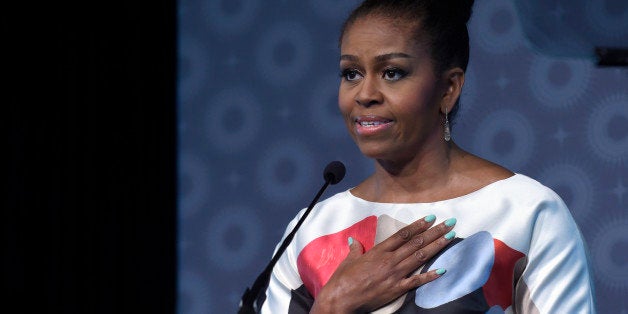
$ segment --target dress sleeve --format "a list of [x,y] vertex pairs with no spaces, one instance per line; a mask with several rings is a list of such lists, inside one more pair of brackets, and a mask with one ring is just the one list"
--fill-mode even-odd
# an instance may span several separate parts
[[587,251],[580,232],[564,202],[552,191],[547,199],[539,203],[534,221],[527,264],[515,288],[515,313],[595,313],[595,305]]
[[[297,239],[295,237],[273,269],[268,287],[266,291],[266,298],[262,305],[261,313],[265,314],[286,313],[292,314],[303,313],[309,313],[309,310],[314,301],[305,288],[296,267],[296,261],[298,253],[294,244]],[[303,213],[302,210],[288,225],[281,241],[286,237],[296,224]],[[275,252],[279,247],[281,242],[276,247]]]

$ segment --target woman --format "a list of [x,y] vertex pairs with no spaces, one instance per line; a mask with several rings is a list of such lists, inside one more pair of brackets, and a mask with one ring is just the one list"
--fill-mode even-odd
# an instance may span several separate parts
[[[339,106],[350,134],[363,154],[375,160],[375,172],[356,187],[327,199],[316,206],[274,269],[262,311],[269,313],[347,313],[375,311],[379,313],[502,313],[592,313],[594,309],[591,285],[583,242],[566,206],[554,192],[535,181],[464,151],[451,140],[450,128],[464,81],[469,52],[467,25],[473,1],[367,0],[350,15],[343,28],[341,39]],[[287,228],[292,229],[299,216]]]

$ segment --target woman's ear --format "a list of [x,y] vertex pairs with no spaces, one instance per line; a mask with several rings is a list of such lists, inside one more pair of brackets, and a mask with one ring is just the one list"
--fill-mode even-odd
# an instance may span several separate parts
[[465,73],[460,67],[456,67],[446,71],[443,75],[443,80],[445,84],[445,88],[441,104],[441,112],[444,114],[448,112],[451,112],[453,107],[456,103],[461,93],[465,78]]

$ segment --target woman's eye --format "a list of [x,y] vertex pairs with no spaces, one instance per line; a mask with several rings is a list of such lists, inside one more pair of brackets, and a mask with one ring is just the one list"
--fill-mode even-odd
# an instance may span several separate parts
[[360,79],[362,76],[357,70],[353,69],[346,69],[348,70],[343,70],[341,73],[342,78],[348,81],[354,81]]
[[385,70],[383,74],[383,78],[390,81],[396,81],[402,78],[407,74],[405,71],[398,69],[394,68],[396,69],[389,69]]

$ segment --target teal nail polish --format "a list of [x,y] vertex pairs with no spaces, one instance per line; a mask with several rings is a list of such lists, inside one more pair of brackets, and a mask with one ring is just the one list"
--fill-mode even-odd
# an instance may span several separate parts
[[436,270],[436,274],[439,275],[443,275],[446,271],[444,268],[440,268]]
[[348,240],[348,245],[351,246],[353,244],[354,240],[352,237],[349,237]]
[[456,218],[449,218],[451,219],[447,219],[444,223],[447,227],[450,227],[456,224],[457,221]]
[[436,218],[436,216],[432,214],[427,216],[424,219],[425,221],[429,223],[430,222],[434,221]]
[[455,231],[451,230],[453,231],[448,232],[444,237],[445,239],[450,240],[454,238],[456,234]]

